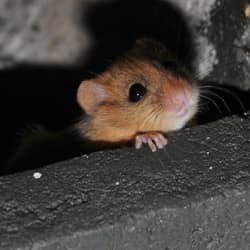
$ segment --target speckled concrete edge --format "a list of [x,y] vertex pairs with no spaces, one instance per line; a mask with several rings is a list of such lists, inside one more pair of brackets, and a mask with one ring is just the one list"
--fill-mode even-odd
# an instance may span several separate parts
[[127,249],[250,249],[250,198],[249,194],[250,170],[249,166],[250,154],[250,123],[248,114],[244,117],[232,117],[202,126],[187,129],[169,135],[169,145],[167,149],[153,154],[146,149],[137,151],[131,148],[122,149],[96,153],[49,166],[37,171],[42,174],[39,179],[35,179],[32,171],[0,178],[0,249]]

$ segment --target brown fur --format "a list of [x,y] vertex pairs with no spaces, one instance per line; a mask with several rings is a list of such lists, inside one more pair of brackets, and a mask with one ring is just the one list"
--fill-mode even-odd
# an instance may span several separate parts
[[[134,138],[136,134],[149,131],[155,131],[166,132],[178,129],[184,126],[188,120],[192,118],[197,108],[198,90],[195,83],[191,83],[186,79],[177,75],[158,66],[150,58],[129,54],[115,62],[107,71],[91,80],[93,89],[89,89],[89,80],[82,83],[79,88],[78,93],[78,101],[81,107],[89,114],[89,118],[79,125],[78,128],[83,136],[93,141],[102,141],[111,142],[128,141]],[[146,95],[138,102],[134,103],[130,102],[128,98],[130,86],[137,82],[143,84],[147,89]],[[191,106],[186,108],[190,114],[183,118],[176,117],[177,107],[178,103],[175,96],[180,92],[193,102]]]

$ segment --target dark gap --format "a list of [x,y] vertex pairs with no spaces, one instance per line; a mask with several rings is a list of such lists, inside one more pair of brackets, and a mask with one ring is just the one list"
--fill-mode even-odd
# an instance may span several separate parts
[[94,39],[95,47],[89,52],[90,56],[85,65],[87,70],[94,71],[98,73],[104,70],[117,56],[121,54],[133,45],[136,39],[144,37],[156,39],[164,44],[173,54],[178,55],[178,59],[191,70],[193,61],[195,54],[191,33],[186,21],[186,19],[182,12],[171,4],[160,0],[125,0],[113,0],[113,1],[93,3],[89,4],[87,14],[83,18],[83,23],[86,23],[89,31]]
[[0,79],[1,103],[0,107],[1,121],[0,127],[1,129],[1,139],[0,143],[1,147],[1,165],[14,153],[21,140],[27,135],[34,133],[40,133],[39,131],[47,130],[53,132],[62,130],[69,126],[81,113],[75,100],[75,93],[78,85],[84,76],[82,69],[65,67],[40,65],[23,65],[17,67],[6,69],[0,72]]
[[[225,83],[221,84],[215,82],[211,82],[207,81],[205,82],[201,82],[200,86],[205,90],[201,95],[206,96],[201,98],[201,111],[197,115],[197,125],[199,125],[215,121],[227,116],[238,115],[244,117],[244,113],[250,110],[250,91],[244,91]],[[206,99],[209,98],[210,100]]]

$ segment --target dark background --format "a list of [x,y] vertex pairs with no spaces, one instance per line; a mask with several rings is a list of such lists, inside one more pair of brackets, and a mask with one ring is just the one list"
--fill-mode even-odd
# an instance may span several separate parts
[[[30,131],[34,131],[39,127],[53,131],[61,130],[68,127],[81,116],[82,112],[79,108],[75,100],[76,89],[83,79],[91,77],[103,71],[118,56],[131,47],[137,38],[144,37],[154,38],[165,44],[167,48],[177,55],[179,61],[193,72],[193,61],[196,55],[192,34],[182,13],[170,4],[157,0],[137,1],[130,0],[126,1],[117,0],[106,3],[95,3],[91,4],[87,13],[82,17],[82,21],[92,35],[95,46],[81,59],[81,54],[78,65],[70,66],[26,64],[21,64],[0,71],[1,104],[0,108],[1,120],[1,159],[6,160],[15,150],[17,145]],[[242,113],[249,108],[249,97],[248,93],[229,86],[224,82],[225,88],[229,91],[224,91],[220,89],[214,89],[215,93],[223,99],[214,96],[210,96],[214,101],[203,100],[203,112],[199,114],[198,123],[204,123],[212,121],[233,113]],[[215,81],[209,84],[216,85]]]

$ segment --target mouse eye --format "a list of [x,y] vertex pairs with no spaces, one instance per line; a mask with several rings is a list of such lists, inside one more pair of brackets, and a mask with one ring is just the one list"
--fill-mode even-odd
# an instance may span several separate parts
[[137,102],[145,95],[147,91],[145,87],[141,84],[139,83],[135,83],[130,87],[129,92],[129,100],[132,102]]

